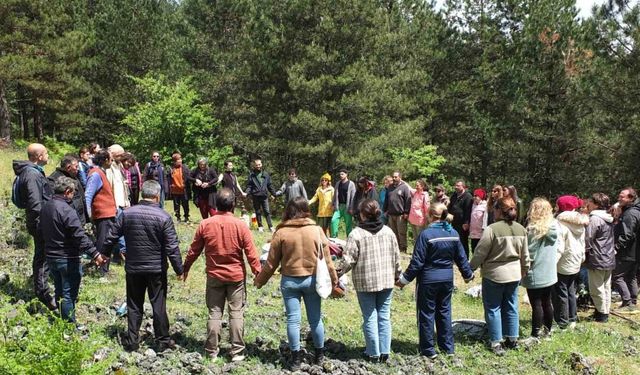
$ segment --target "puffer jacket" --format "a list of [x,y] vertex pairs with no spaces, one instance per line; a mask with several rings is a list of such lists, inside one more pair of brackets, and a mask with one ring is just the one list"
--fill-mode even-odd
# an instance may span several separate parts
[[590,213],[590,220],[585,233],[586,267],[593,270],[613,270],[616,264],[615,255],[614,240],[613,217],[604,210],[595,210]]
[[630,262],[635,262],[640,254],[640,243],[639,239],[640,231],[640,198],[632,205],[624,210],[618,223],[615,227],[615,241],[616,259],[621,261]]
[[40,222],[38,229],[45,243],[45,253],[48,258],[63,258],[68,259],[79,258],[84,252],[93,258],[97,256],[98,252],[93,244],[84,231],[76,211],[71,201],[66,200],[64,196],[58,195],[54,195],[52,199],[44,203],[40,215]]
[[326,189],[322,189],[322,187],[318,187],[314,195],[309,202],[309,206],[317,201],[318,201],[318,217],[332,217],[333,213],[333,206],[334,188],[329,185]]
[[170,215],[155,203],[143,199],[139,204],[123,211],[123,214],[118,217],[103,246],[108,251],[105,255],[110,256],[111,246],[117,242],[119,237],[124,236],[127,247],[125,267],[125,271],[130,274],[149,273],[166,273],[168,268],[167,262],[168,258],[176,274],[180,276],[183,272],[183,267],[177,235]]
[[589,223],[589,217],[576,211],[563,211],[556,218],[560,225],[560,239],[564,244],[564,246],[558,246],[560,257],[557,264],[557,273],[564,275],[572,275],[577,274],[580,270],[581,265],[585,260],[585,233],[586,227]]
[[36,231],[38,220],[43,203],[51,199],[52,195],[52,191],[49,186],[48,181],[42,169],[34,163],[29,161],[20,161],[14,160],[12,165],[15,175],[20,177],[18,189],[21,201],[26,203],[26,226],[30,233],[34,233]]
[[564,245],[562,241],[558,241],[560,231],[558,222],[554,220],[550,227],[548,232],[544,236],[537,238],[531,233],[528,234],[528,248],[531,261],[529,270],[521,282],[522,286],[528,289],[535,289],[544,288],[553,285],[557,282],[557,257],[559,253],[558,247]]

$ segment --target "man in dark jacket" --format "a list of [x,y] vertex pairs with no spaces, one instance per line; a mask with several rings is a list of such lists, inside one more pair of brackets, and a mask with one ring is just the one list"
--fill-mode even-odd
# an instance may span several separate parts
[[167,190],[173,201],[174,212],[178,222],[181,220],[180,209],[182,207],[184,211],[184,223],[189,222],[189,202],[191,195],[191,183],[192,181],[190,168],[183,164],[182,156],[180,152],[174,152],[172,156],[172,166],[167,169],[167,174],[165,180],[168,186]]
[[83,226],[73,205],[76,186],[81,186],[79,180],[61,176],[52,183],[54,194],[53,198],[43,204],[38,227],[38,233],[44,240],[44,249],[49,269],[54,280],[55,290],[55,299],[60,307],[62,319],[71,322],[75,322],[75,310],[82,274],[81,255],[85,253],[91,256],[97,266],[101,265],[104,260],[84,231]]
[[264,230],[262,224],[262,213],[263,211],[270,231],[274,232],[268,200],[269,192],[273,197],[277,196],[277,193],[272,184],[270,176],[266,171],[263,171],[262,163],[260,159],[253,160],[253,169],[249,176],[247,186],[245,190],[246,194],[251,196],[255,212],[258,225],[258,231],[263,232]]
[[453,215],[452,227],[459,233],[461,241],[468,259],[469,259],[469,226],[473,201],[473,197],[466,189],[464,181],[459,180],[454,184],[455,191],[450,198],[450,202],[448,206],[448,212]]
[[400,172],[396,171],[392,173],[392,183],[387,189],[386,199],[383,207],[383,211],[388,218],[388,224],[396,236],[400,250],[405,253],[407,252],[407,222],[411,207],[411,193],[408,185],[402,179]]
[[67,155],[61,160],[60,165],[48,178],[51,190],[52,191],[56,180],[61,177],[70,177],[76,184],[72,201],[72,205],[78,215],[80,221],[83,226],[85,225],[89,218],[85,207],[84,188],[79,176],[79,161],[72,155]]
[[615,237],[616,265],[612,275],[613,285],[619,290],[622,300],[621,308],[625,310],[633,311],[637,310],[637,304],[638,288],[636,272],[638,255],[640,248],[640,201],[635,190],[630,187],[622,190],[618,197],[618,202],[622,210],[621,216],[614,229]]
[[148,292],[153,314],[155,337],[158,342],[158,351],[174,348],[176,344],[169,338],[169,324],[166,307],[168,259],[179,279],[182,278],[183,268],[177,235],[171,217],[159,206],[161,187],[157,181],[147,179],[142,186],[142,199],[139,204],[126,210],[117,220],[113,230],[107,238],[103,247],[107,251],[106,256],[110,256],[109,248],[118,241],[118,237],[124,236],[127,246],[126,261],[125,265],[128,315],[128,334],[123,340],[124,349],[128,351],[138,350],[139,345],[139,331],[143,317],[145,293]]
[[27,147],[28,161],[13,161],[13,168],[15,175],[19,178],[18,187],[19,200],[25,205],[27,230],[34,240],[34,254],[32,263],[34,290],[37,297],[51,310],[58,309],[55,300],[51,295],[48,284],[49,271],[44,250],[44,242],[42,238],[36,231],[43,202],[51,199],[52,194],[43,167],[48,161],[48,152],[45,146],[34,142]]

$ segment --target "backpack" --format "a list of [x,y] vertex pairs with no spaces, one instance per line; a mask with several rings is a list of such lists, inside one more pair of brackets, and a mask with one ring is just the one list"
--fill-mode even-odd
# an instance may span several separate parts
[[17,176],[16,176],[13,182],[12,189],[12,194],[11,199],[13,203],[17,208],[21,209],[25,209],[27,205],[26,202],[23,201],[21,196],[19,186],[20,188],[20,175],[19,175]]

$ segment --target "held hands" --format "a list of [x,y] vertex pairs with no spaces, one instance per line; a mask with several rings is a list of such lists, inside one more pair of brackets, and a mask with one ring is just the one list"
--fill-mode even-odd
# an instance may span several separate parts
[[101,267],[102,265],[106,263],[109,258],[106,257],[101,254],[98,254],[94,259],[94,263],[97,267]]
[[262,286],[258,283],[256,278],[254,278],[253,283],[254,286],[258,289],[260,289]]
[[469,229],[469,224],[463,224],[462,228],[464,231],[468,231]]
[[466,279],[464,279],[464,282],[467,284],[473,280],[475,279],[475,275],[473,273],[472,276],[470,278]]
[[395,286],[399,288],[399,289],[403,289],[405,285],[401,283],[400,279],[397,279],[395,283]]
[[187,282],[186,281],[188,273],[184,273],[180,275],[176,275],[176,279],[179,281]]

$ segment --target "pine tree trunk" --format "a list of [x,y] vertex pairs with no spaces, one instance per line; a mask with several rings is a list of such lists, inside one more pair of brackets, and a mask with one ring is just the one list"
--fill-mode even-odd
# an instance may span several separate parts
[[35,97],[32,102],[33,106],[33,116],[34,134],[38,142],[42,142],[44,138],[43,126],[42,122],[40,105],[37,103],[37,99]]
[[0,79],[0,139],[8,141],[11,139],[11,127],[9,109],[6,97],[4,82]]

